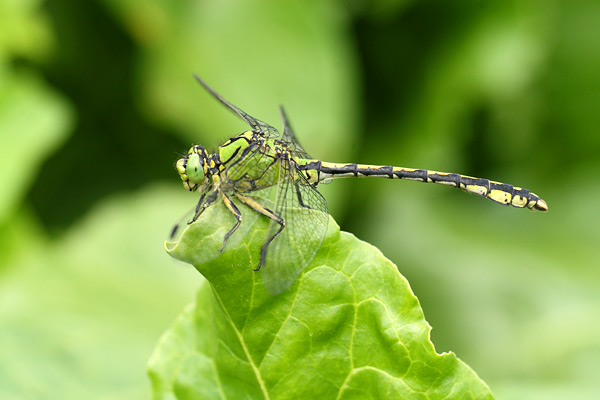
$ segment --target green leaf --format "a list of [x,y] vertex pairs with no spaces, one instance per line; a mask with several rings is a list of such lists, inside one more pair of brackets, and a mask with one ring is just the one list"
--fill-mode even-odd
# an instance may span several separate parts
[[39,170],[43,161],[67,138],[72,124],[73,116],[71,106],[65,99],[42,82],[33,72],[29,73],[6,71],[0,71],[0,141],[1,156],[0,161],[0,185],[3,189],[0,193],[0,223],[4,222],[14,212]]
[[0,399],[149,399],[150,389],[144,372],[148,356],[156,344],[156,339],[177,313],[192,297],[202,279],[192,268],[183,268],[161,251],[160,244],[167,233],[165,229],[177,215],[163,205],[186,207],[187,202],[173,186],[155,185],[129,194],[103,199],[88,215],[62,235],[48,238],[34,214],[23,208],[0,232],[0,263],[7,261],[6,268],[0,271]]
[[[277,106],[283,103],[294,117],[294,126],[303,133],[304,144],[318,143],[322,148],[343,151],[340,141],[356,136],[356,90],[352,79],[356,70],[352,42],[347,33],[350,28],[343,6],[335,2],[307,1],[294,0],[285,2],[236,0],[225,2],[217,0],[198,2],[167,2],[159,0],[132,0],[128,1],[104,0],[109,10],[116,15],[135,40],[139,41],[143,56],[140,65],[140,102],[151,119],[173,126],[184,138],[214,144],[215,132],[237,132],[244,123],[225,111],[209,96],[203,96],[200,88],[191,76],[195,72],[228,99],[252,115],[277,125],[280,120]],[[298,68],[296,75],[289,72]],[[256,49],[255,54],[247,49]]]
[[259,398],[282,399],[315,398],[415,398],[493,398],[489,389],[468,366],[451,353],[437,354],[429,338],[430,329],[418,301],[395,266],[374,247],[342,231],[331,219],[327,237],[313,261],[289,290],[277,296],[270,296],[262,285],[262,271],[254,272],[267,224],[267,219],[240,205],[245,222],[230,239],[224,252],[219,252],[224,235],[236,220],[221,204],[209,208],[198,221],[187,228],[178,242],[165,244],[171,256],[194,265],[211,282],[199,292],[196,303],[187,308],[163,338],[149,363],[155,398],[183,399],[204,398]]

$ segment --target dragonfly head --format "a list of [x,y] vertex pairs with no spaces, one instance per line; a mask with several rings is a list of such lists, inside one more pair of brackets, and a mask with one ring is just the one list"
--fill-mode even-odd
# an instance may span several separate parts
[[209,173],[207,164],[207,160],[209,156],[205,148],[199,145],[192,146],[187,154],[176,162],[176,167],[185,188],[190,191],[195,191],[200,186],[207,182]]

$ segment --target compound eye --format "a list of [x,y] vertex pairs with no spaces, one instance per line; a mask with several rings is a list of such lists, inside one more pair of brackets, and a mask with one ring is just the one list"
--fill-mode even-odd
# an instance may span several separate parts
[[204,158],[197,153],[191,153],[187,159],[186,172],[189,182],[193,184],[202,184],[205,178],[204,171]]

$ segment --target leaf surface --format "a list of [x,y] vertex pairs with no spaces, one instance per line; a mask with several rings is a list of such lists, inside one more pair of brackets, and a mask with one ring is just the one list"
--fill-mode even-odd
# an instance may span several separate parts
[[0,193],[0,224],[4,222],[15,210],[41,167],[44,160],[67,138],[73,119],[72,110],[69,103],[60,95],[43,83],[36,74],[8,71],[0,71],[0,139],[0,148],[2,152],[0,159],[0,185],[3,189]]
[[328,235],[315,258],[290,289],[277,296],[268,295],[262,282],[262,270],[254,273],[251,268],[257,264],[267,220],[241,205],[244,219],[241,227],[230,239],[224,252],[219,252],[224,235],[235,220],[220,203],[209,208],[198,221],[187,228],[177,242],[165,244],[169,253],[176,258],[194,265],[211,282],[199,292],[196,302],[188,307],[164,336],[150,361],[149,367],[156,398],[190,399],[195,398],[259,398],[282,399],[313,398],[363,399],[370,398],[440,399],[445,398],[492,398],[489,389],[468,366],[451,353],[438,355],[429,339],[430,328],[417,299],[395,266],[374,247],[343,231],[330,219]]

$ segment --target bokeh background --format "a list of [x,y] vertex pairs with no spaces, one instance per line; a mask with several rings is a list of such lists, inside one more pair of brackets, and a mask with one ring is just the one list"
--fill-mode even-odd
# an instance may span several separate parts
[[421,302],[438,352],[453,351],[487,382],[499,399],[590,399],[600,393],[600,229],[598,208],[600,195],[600,4],[597,0],[477,1],[363,1],[123,0],[83,1],[0,0],[0,399],[144,399],[151,396],[144,366],[157,340],[203,281],[194,269],[169,259],[161,245],[173,224],[195,203],[197,196],[184,191],[172,164],[194,142],[213,148],[247,127],[202,90],[192,77],[196,72],[221,94],[252,115],[280,127],[277,105],[284,104],[304,147],[318,159],[437,169],[490,178],[529,188],[549,202],[549,214],[507,208],[444,187],[386,180],[346,180],[321,187],[341,228],[377,246],[399,267]]

